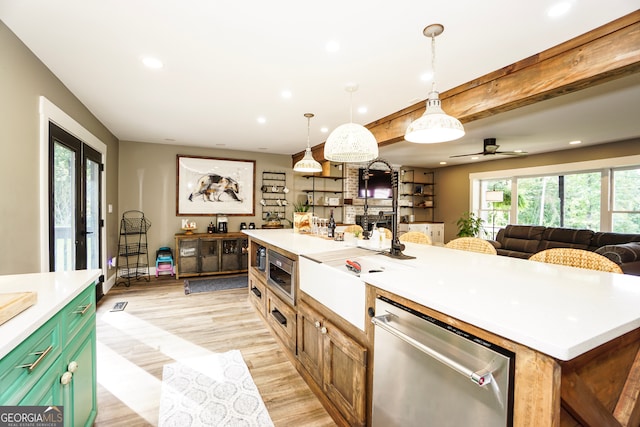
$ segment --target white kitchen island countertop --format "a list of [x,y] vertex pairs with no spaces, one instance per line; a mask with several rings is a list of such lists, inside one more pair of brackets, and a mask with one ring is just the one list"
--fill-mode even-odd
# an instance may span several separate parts
[[75,271],[44,273],[22,274],[0,276],[0,293],[6,293],[32,291],[37,292],[37,303],[23,311],[0,326],[0,360],[41,326],[75,297],[97,280],[102,273],[101,270],[80,270]]
[[244,233],[266,243],[271,244],[285,250],[298,255],[329,251],[347,247],[346,242],[338,242],[320,237],[303,234],[294,233],[292,229],[269,229],[259,230],[255,229],[253,230],[243,230]]
[[[640,327],[640,276],[608,273],[542,263],[507,257],[460,251],[446,248],[407,243],[404,253],[417,257],[411,260],[397,260],[379,254],[361,258],[368,266],[360,280],[480,328],[561,360],[570,360],[598,346]],[[291,229],[279,230],[250,230],[244,231],[250,236],[299,255],[306,255],[345,248],[345,244],[293,233]],[[365,273],[378,263],[383,272]]]

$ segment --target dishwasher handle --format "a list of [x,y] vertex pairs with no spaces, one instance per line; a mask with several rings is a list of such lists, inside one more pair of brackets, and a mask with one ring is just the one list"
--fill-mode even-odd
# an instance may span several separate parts
[[493,378],[492,372],[486,370],[478,371],[474,371],[466,367],[452,359],[433,349],[406,334],[395,328],[389,325],[389,320],[396,316],[389,313],[384,315],[373,317],[371,321],[375,326],[379,327],[412,346],[466,377],[479,386],[482,387],[491,383]]

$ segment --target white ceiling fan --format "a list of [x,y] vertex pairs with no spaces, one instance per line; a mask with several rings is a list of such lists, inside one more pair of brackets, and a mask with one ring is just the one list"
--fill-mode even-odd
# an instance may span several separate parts
[[484,148],[482,152],[457,155],[450,156],[450,158],[471,156],[475,156],[484,155],[482,156],[491,155],[497,155],[495,154],[504,155],[519,156],[526,155],[528,152],[518,151],[498,151],[499,145],[496,144],[496,138],[484,138]]

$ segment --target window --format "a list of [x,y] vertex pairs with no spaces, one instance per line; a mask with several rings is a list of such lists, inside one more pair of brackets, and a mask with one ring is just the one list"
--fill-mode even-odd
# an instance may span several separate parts
[[614,169],[612,172],[612,187],[613,191],[612,216],[612,231],[624,233],[640,233],[640,167],[628,169]]
[[517,178],[517,192],[521,202],[518,207],[517,214],[517,224],[532,224],[553,227],[561,227],[596,230],[600,230],[600,200],[601,196],[600,183],[601,172],[587,172],[572,174],[521,178]]
[[[485,220],[484,229],[486,237],[508,224],[525,224],[619,232],[624,233],[640,233],[640,155],[627,156],[570,163],[473,173],[469,175],[471,187],[471,210]],[[487,203],[485,192],[503,189],[504,202]],[[491,217],[495,204],[495,218]],[[491,223],[495,219],[495,228]]]

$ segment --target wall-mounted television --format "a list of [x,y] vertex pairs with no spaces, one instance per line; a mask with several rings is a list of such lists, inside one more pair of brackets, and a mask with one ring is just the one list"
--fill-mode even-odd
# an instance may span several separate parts
[[[369,177],[367,187],[367,198],[378,199],[387,199],[392,198],[392,180],[391,171],[387,170],[377,170],[369,169]],[[359,168],[358,189],[358,198],[365,198],[365,181],[364,176],[366,169],[364,168]]]

